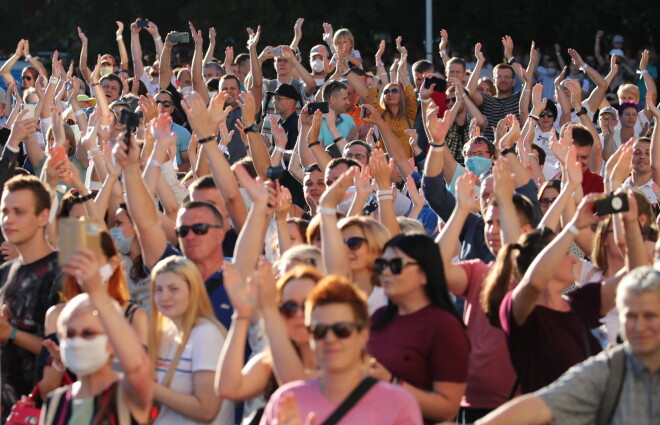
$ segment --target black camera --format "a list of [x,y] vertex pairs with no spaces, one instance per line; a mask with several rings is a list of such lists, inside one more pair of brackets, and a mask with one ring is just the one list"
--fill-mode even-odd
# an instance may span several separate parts
[[284,170],[283,167],[279,166],[271,166],[267,168],[267,175],[268,179],[274,182],[279,180],[281,177]]
[[128,153],[130,139],[131,135],[135,133],[138,126],[140,122],[141,116],[137,113],[132,112],[130,109],[122,109],[120,117],[120,123],[126,125],[126,131],[124,141],[126,147],[125,151]]
[[626,192],[617,194],[611,194],[605,197],[601,200],[595,202],[594,207],[596,214],[600,216],[629,211],[629,206]]

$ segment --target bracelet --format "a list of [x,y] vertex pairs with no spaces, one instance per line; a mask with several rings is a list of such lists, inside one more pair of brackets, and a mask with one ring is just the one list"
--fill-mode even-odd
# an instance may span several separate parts
[[12,327],[12,329],[8,338],[8,342],[9,341],[13,342],[15,338],[16,334],[18,330],[16,327]]
[[56,362],[54,360],[51,364],[51,367],[57,371],[61,373],[64,373],[66,370],[67,369],[63,366],[58,366]]
[[198,144],[202,144],[208,142],[212,140],[215,140],[217,136],[216,134],[213,134],[209,136],[201,139],[198,139]]
[[58,84],[60,80],[61,79],[52,76],[49,78],[49,82],[53,84]]
[[81,116],[86,115],[84,111],[85,110],[80,109],[76,111],[75,110],[74,116]]
[[311,148],[317,145],[319,145],[322,143],[318,140],[308,144],[308,148]]
[[571,224],[568,228],[567,226],[568,231],[572,233],[573,235],[578,236],[580,233],[580,229],[579,229],[573,224]]
[[640,70],[639,72],[640,76],[642,74],[647,74],[650,72],[646,69],[642,70]]
[[430,151],[433,152],[443,152],[445,150],[444,146],[440,147],[431,147]]
[[153,39],[155,41],[160,41],[161,40],[161,36],[159,36]]
[[95,197],[93,193],[88,193],[87,195],[79,197],[79,198],[82,202],[86,202],[94,199]]
[[377,199],[378,199],[379,202],[386,201],[392,201],[393,199],[392,195],[391,194],[389,195],[378,195]]
[[343,136],[340,135],[339,137],[335,138],[332,142],[332,144],[336,144],[338,142],[343,139]]
[[429,99],[420,99],[420,102],[424,104],[429,103],[431,100],[431,98],[427,98]]
[[335,208],[323,207],[319,207],[317,211],[319,214],[324,215],[336,215],[337,211],[337,209]]
[[580,67],[582,70],[585,70],[590,66],[586,63],[582,63],[584,64]]
[[439,148],[442,148],[446,146],[446,143],[444,142],[440,143],[431,143],[429,144],[433,147]]
[[123,37],[124,36],[120,35],[116,37],[117,42],[118,41],[123,39]]
[[104,303],[99,307],[95,307],[93,314],[98,317],[100,313],[107,310],[111,310],[115,309],[114,305],[109,299],[108,301]]
[[100,154],[101,152],[100,148],[97,146],[95,146],[88,150],[88,156],[92,156],[96,154]]
[[94,83],[91,83],[89,84],[91,88],[92,87],[98,86],[101,84],[98,82]]
[[536,115],[530,113],[529,115],[528,113],[528,117],[533,119],[537,121],[539,121],[539,117]]
[[217,146],[219,147],[217,148],[221,149],[219,150],[225,154],[229,154],[229,151],[226,145],[221,144]]
[[447,54],[446,50],[440,50],[439,53],[442,57],[444,55]]
[[516,148],[515,150],[515,146],[512,146],[508,148],[504,148],[501,152],[501,156],[503,157],[510,153],[511,153],[515,154]]
[[28,60],[33,57],[31,56],[33,55],[29,54],[25,56],[25,59]]
[[524,89],[523,92],[531,92],[531,89]]
[[250,321],[250,318],[248,317],[244,317],[236,315],[232,315],[232,317],[231,319],[235,321],[240,320],[245,320]]
[[376,192],[378,196],[383,195],[390,195],[392,194],[392,190],[390,189],[380,189],[382,190],[377,190]]
[[149,160],[148,165],[149,166],[154,166],[160,168],[162,165],[162,163],[157,161],[153,158]]

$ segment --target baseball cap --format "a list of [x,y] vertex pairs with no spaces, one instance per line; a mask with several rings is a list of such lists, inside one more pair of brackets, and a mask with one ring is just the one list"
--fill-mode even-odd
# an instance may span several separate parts
[[624,40],[623,36],[619,35],[615,35],[612,40],[612,43],[623,43],[624,41]]
[[607,107],[600,109],[599,113],[599,117],[602,115],[607,113],[612,115],[615,117],[619,116],[618,115],[617,111],[612,107],[610,106],[611,107]]
[[95,106],[96,104],[96,100],[95,98],[91,98],[88,96],[84,94],[80,94],[78,95],[77,96],[77,101],[82,102],[91,102],[92,106]]
[[296,101],[300,101],[300,95],[292,85],[288,84],[282,84],[274,91],[268,91],[267,93],[274,96],[283,96],[292,99]]
[[315,45],[310,51],[310,57],[312,57],[318,55],[323,56],[323,53],[321,52],[327,52],[327,49],[323,48],[325,47],[321,45]]
[[608,53],[611,55],[613,55],[618,56],[623,58],[625,56],[623,50],[621,49],[613,49]]

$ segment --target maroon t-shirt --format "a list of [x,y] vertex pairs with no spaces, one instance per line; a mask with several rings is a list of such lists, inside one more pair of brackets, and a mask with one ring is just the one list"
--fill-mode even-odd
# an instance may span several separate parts
[[523,393],[533,392],[553,382],[572,366],[585,360],[587,356],[585,345],[585,329],[591,356],[601,351],[600,345],[590,330],[599,326],[601,299],[601,283],[591,283],[577,289],[567,296],[573,309],[568,312],[561,312],[537,305],[521,327],[516,324],[512,314],[513,290],[507,293],[500,307],[500,318],[503,329],[507,335],[511,360],[517,373]]
[[[468,364],[470,345],[466,332],[459,320],[450,313],[434,306],[429,305],[414,313],[406,315],[397,315],[385,328],[371,332],[368,344],[368,353],[374,357],[389,371],[406,382],[424,391],[433,391],[433,381],[443,381],[461,383],[467,382]],[[387,307],[383,307],[375,312],[371,319],[373,323],[377,323]]]
[[583,179],[582,184],[583,194],[586,195],[590,193],[600,193],[604,192],[604,182],[603,177],[598,174],[592,172],[588,170],[583,172]]

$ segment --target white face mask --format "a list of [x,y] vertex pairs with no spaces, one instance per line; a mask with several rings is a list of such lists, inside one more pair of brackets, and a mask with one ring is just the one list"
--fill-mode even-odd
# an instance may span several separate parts
[[104,76],[113,73],[113,67],[111,66],[101,66],[100,72],[101,74],[101,76]]
[[185,95],[191,92],[192,92],[193,87],[192,86],[188,86],[186,87],[181,87],[180,91],[182,95]]
[[311,61],[311,66],[313,71],[317,73],[322,72],[324,69],[323,60],[321,59],[315,59]]
[[101,267],[100,266],[99,272],[102,284],[106,285],[109,280],[112,276],[114,272],[110,264],[106,262],[106,264]]
[[62,361],[67,368],[75,374],[78,378],[92,374],[102,368],[108,361],[110,357],[110,353],[106,349],[108,338],[104,333],[91,338],[84,338],[80,337],[72,338],[66,338],[60,341],[60,346]]

